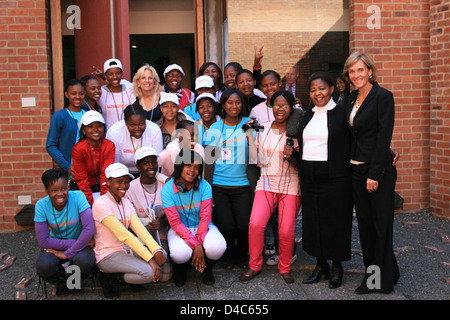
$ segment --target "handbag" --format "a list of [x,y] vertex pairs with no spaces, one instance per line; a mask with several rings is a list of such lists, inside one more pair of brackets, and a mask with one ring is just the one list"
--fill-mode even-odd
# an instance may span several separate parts
[[15,215],[15,219],[18,225],[23,226],[30,226],[34,225],[35,207],[35,205],[31,204],[27,204]]

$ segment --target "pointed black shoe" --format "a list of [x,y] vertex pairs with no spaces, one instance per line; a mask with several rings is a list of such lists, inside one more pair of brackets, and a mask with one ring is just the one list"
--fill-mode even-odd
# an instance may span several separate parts
[[317,265],[309,278],[303,280],[302,283],[305,284],[317,283],[323,275],[327,281],[330,277],[330,268],[328,264],[325,265]]
[[340,268],[333,267],[331,271],[329,286],[330,289],[334,289],[340,287],[342,283],[343,274],[343,270],[344,269]]

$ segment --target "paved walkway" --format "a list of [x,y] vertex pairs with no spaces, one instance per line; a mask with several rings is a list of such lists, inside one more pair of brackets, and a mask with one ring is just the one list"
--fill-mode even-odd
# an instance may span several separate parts
[[[345,271],[343,285],[339,288],[332,290],[328,288],[328,281],[323,280],[316,284],[306,285],[301,282],[310,275],[315,263],[315,259],[305,254],[300,244],[297,249],[298,260],[292,265],[292,273],[296,281],[292,284],[286,284],[280,276],[276,267],[265,265],[260,275],[248,282],[240,282],[238,278],[243,269],[236,268],[231,271],[224,271],[219,265],[215,266],[216,282],[214,286],[202,285],[200,274],[193,270],[189,270],[187,283],[183,288],[176,287],[172,281],[144,286],[144,290],[136,291],[128,287],[123,287],[120,300],[161,300],[162,306],[168,306],[167,301],[178,301],[175,305],[181,308],[195,305],[213,303],[216,307],[235,302],[242,304],[249,300],[253,303],[259,303],[270,301],[277,302],[289,301],[288,306],[295,307],[295,301],[322,300],[440,300],[444,301],[450,299],[450,221],[434,217],[425,212],[411,214],[396,214],[394,228],[394,245],[402,277],[392,294],[381,294],[358,295],[353,292],[362,280],[363,264],[360,251],[356,218],[353,223],[352,260],[343,263]],[[16,292],[22,292],[27,300],[46,300],[37,294],[38,280],[35,271],[34,262],[38,248],[33,229],[10,234],[0,234],[0,255],[4,254],[0,260],[0,267],[10,255],[15,258],[11,265],[0,272],[0,300],[14,300]],[[83,295],[60,297],[52,296],[52,285],[47,286],[48,300],[105,300],[99,287],[92,287],[89,281],[85,283],[86,291]],[[23,290],[14,287],[24,278],[32,278]],[[298,219],[297,234],[301,237],[301,219]]]

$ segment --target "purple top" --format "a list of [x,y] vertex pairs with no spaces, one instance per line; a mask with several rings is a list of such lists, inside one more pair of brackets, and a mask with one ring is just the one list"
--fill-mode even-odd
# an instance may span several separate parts
[[44,249],[49,249],[60,250],[64,251],[65,255],[69,259],[73,258],[74,255],[86,247],[88,243],[92,238],[95,232],[95,225],[93,220],[91,208],[88,208],[80,213],[80,218],[82,226],[82,230],[80,236],[76,239],[59,239],[50,237],[49,226],[47,221],[41,222],[35,222],[35,231],[38,243]]

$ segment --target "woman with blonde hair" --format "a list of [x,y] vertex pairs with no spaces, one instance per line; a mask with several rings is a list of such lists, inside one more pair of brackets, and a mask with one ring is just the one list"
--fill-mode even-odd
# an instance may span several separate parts
[[137,71],[133,78],[133,93],[136,99],[135,103],[142,106],[146,113],[146,119],[155,122],[161,118],[162,114],[159,103],[160,97],[160,93],[164,90],[160,83],[160,79],[157,72],[155,68],[147,64],[145,64]]
[[392,291],[400,276],[398,265],[393,250],[393,232],[394,192],[397,173],[393,161],[390,145],[392,137],[394,124],[394,111],[395,107],[393,94],[380,86],[376,80],[377,76],[377,69],[371,57],[364,53],[355,52],[350,55],[345,64],[343,73],[348,82],[352,84],[355,90],[350,93],[346,105],[346,117],[348,121],[351,134],[351,144],[350,151],[352,174],[353,195],[365,267],[377,265],[381,272],[381,283],[380,288],[371,288],[367,283],[370,273],[366,275],[361,285],[356,289],[356,293],[362,293],[379,292],[388,293]]

